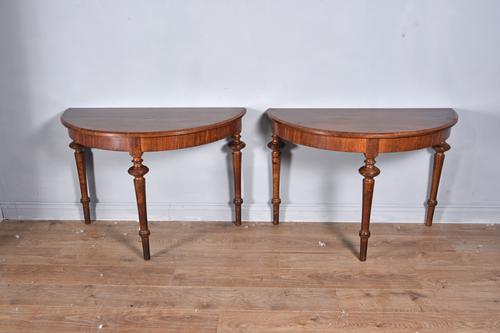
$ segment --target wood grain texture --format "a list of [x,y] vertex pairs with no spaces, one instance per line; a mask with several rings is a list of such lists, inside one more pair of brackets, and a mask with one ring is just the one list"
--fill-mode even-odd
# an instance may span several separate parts
[[366,261],[368,244],[368,240],[370,236],[370,216],[375,180],[380,171],[375,165],[375,159],[380,153],[401,152],[431,147],[436,151],[425,225],[431,226],[435,207],[437,203],[437,194],[444,158],[444,154],[450,147],[445,140],[450,136],[451,128],[458,122],[458,116],[454,110],[449,108],[427,109],[325,109],[310,108],[290,109],[283,108],[275,109],[270,108],[266,113],[272,124],[272,140],[268,146],[272,149],[273,189],[273,224],[279,224],[279,183],[279,141],[284,140],[293,143],[326,150],[363,153],[365,157],[365,165],[358,170],[363,177],[363,189],[359,257],[360,261]]
[[294,143],[317,148],[336,151],[365,153],[370,149],[375,149],[377,153],[410,151],[438,145],[446,140],[450,134],[450,129],[459,119],[454,109],[316,109],[270,109],[266,112],[273,124],[273,134],[283,139]]
[[139,150],[143,152],[170,150],[196,146],[220,140],[241,132],[241,119],[247,111],[243,108],[70,108],[63,113],[60,120],[68,129],[69,135],[74,141],[86,147],[129,152],[133,150]]
[[391,109],[386,108],[382,109],[332,109],[304,108],[288,109],[284,108],[276,109],[271,108],[267,112],[268,116],[275,122],[293,127],[309,133],[331,136],[350,138],[399,138],[425,135],[452,127],[459,120],[455,111],[449,108]]
[[84,132],[99,132],[110,135],[115,134],[137,137],[138,136],[145,137],[172,136],[195,133],[207,129],[217,129],[242,117],[245,112],[245,108],[212,108],[208,107],[198,108],[144,108],[135,107],[131,108],[71,108],[65,111],[61,118],[62,123],[69,128]]
[[360,253],[359,257],[361,261],[365,261],[367,257],[368,240],[370,236],[369,226],[370,224],[371,209],[375,182],[374,178],[381,172],[375,165],[375,156],[372,154],[365,154],[365,164],[359,169],[359,173],[364,177],[363,182],[362,207],[361,229],[359,233],[360,239]]
[[235,228],[225,223],[153,222],[156,237],[151,238],[154,262],[145,261],[139,256],[142,246],[136,235],[139,224],[131,222],[99,222],[85,227],[75,222],[5,221],[0,224],[0,332],[272,332],[466,332],[500,332],[500,242],[500,229],[497,225],[435,224],[431,230],[423,225],[372,223],[370,260],[362,264],[356,260],[357,224],[325,223],[288,223],[276,228],[266,223],[248,224],[248,228]]
[[245,147],[245,143],[240,139],[242,118],[247,110],[243,108],[69,108],[62,114],[61,121],[68,129],[68,133],[72,141],[70,147],[75,150],[75,156],[81,192],[81,201],[83,208],[85,224],[90,224],[90,209],[86,178],[84,153],[85,149],[95,148],[109,150],[130,152],[133,166],[128,169],[129,174],[134,177],[134,183],[140,228],[139,234],[142,244],[144,261],[150,259],[149,231],[147,214],[145,174],[150,170],[143,163],[142,156],[144,152],[170,150],[191,147],[209,143],[226,138],[233,138],[230,144],[233,158],[235,221],[235,225],[241,225],[241,208],[243,201],[241,191],[241,165],[242,155],[241,150]]
[[284,143],[279,140],[278,136],[274,135],[272,137],[272,141],[268,143],[268,146],[271,150],[272,175],[273,189],[272,205],[273,207],[273,224],[279,224],[279,207],[281,202],[280,195],[280,179],[281,157],[281,150],[284,146]]
[[82,146],[74,142],[71,142],[69,147],[75,150],[74,154],[77,168],[79,182],[80,186],[81,198],[80,200],[82,204],[84,219],[85,224],[91,224],[90,211],[90,199],[88,193],[87,180],[85,160],[85,148]]
[[432,177],[430,195],[429,199],[427,202],[428,206],[425,225],[430,227],[432,224],[435,208],[437,204],[437,196],[439,184],[440,179],[445,156],[444,153],[450,149],[450,145],[445,142],[440,144],[433,147],[435,151],[434,158]]
[[239,226],[241,223],[241,207],[243,202],[241,190],[241,177],[242,167],[241,165],[242,155],[241,151],[246,145],[241,139],[240,133],[237,133],[232,136],[232,140],[229,145],[232,151],[233,166],[234,188],[234,198],[233,202],[235,206],[235,224]]
[[132,162],[133,164],[128,171],[129,174],[134,177],[134,183],[140,228],[139,233],[141,239],[143,250],[143,257],[146,261],[150,259],[149,237],[150,233],[148,226],[147,214],[146,199],[146,193],[145,180],[144,175],[150,170],[143,164],[142,153],[143,152],[137,151],[131,154],[133,158]]

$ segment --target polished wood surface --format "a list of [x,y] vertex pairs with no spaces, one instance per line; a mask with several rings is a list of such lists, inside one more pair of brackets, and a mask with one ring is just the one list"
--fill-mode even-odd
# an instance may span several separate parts
[[280,177],[281,157],[281,153],[280,149],[283,148],[283,144],[276,135],[272,135],[272,141],[268,143],[268,147],[272,150],[272,168],[273,190],[273,196],[272,200],[273,210],[273,224],[279,224],[279,206],[281,202],[279,191],[280,187]]
[[448,108],[426,109],[312,109],[299,108],[285,109],[274,109],[270,108],[267,114],[273,121],[292,126],[306,132],[334,136],[352,138],[394,138],[423,135],[451,127],[459,120],[455,110]]
[[[295,143],[322,149],[338,151],[363,153],[369,150],[379,153],[409,151],[433,146],[444,142],[450,135],[450,129],[457,121],[458,117],[454,109],[270,109],[266,112],[273,124],[273,133],[283,139]],[[423,117],[428,117],[428,121],[423,121]]]
[[140,228],[139,234],[141,238],[143,250],[143,256],[146,261],[150,259],[149,237],[150,233],[147,218],[146,191],[145,176],[149,169],[143,163],[142,157],[144,152],[169,150],[191,147],[209,143],[226,138],[231,138],[229,145],[232,151],[233,163],[235,196],[234,200],[235,208],[235,225],[241,225],[241,206],[243,202],[241,192],[241,149],[245,148],[245,144],[241,139],[241,119],[247,111],[243,108],[70,108],[63,113],[60,120],[68,129],[69,137],[74,140],[69,146],[75,150],[75,156],[81,192],[81,201],[83,208],[85,224],[90,224],[90,212],[84,156],[85,149],[94,148],[128,152],[132,158],[132,165],[127,172],[134,177],[134,181]]
[[234,187],[235,197],[233,201],[235,205],[235,225],[241,225],[241,208],[243,201],[241,191],[241,164],[242,156],[241,149],[245,148],[245,143],[241,141],[241,137],[239,133],[232,136],[232,140],[229,145],[230,145],[232,151],[233,163]]
[[445,141],[450,136],[451,128],[458,120],[458,116],[454,110],[449,108],[425,109],[303,109],[268,109],[267,114],[272,123],[273,137],[268,146],[272,149],[273,172],[273,224],[279,224],[279,175],[280,151],[281,145],[276,144],[283,140],[293,143],[327,150],[364,153],[365,157],[365,164],[358,170],[363,177],[363,186],[359,259],[365,262],[367,255],[368,240],[370,234],[369,226],[375,178],[380,172],[379,168],[375,166],[375,159],[380,153],[409,151],[419,149],[432,147],[436,152],[434,162],[433,175],[425,225],[431,226],[436,203],[437,194],[444,158],[444,152],[451,148]]
[[155,136],[160,136],[179,135],[198,132],[208,129],[217,129],[242,117],[245,112],[245,108],[173,108],[71,108],[65,111],[61,119],[64,125],[75,130],[94,132],[102,132],[107,135],[115,134],[146,137]]
[[171,150],[196,146],[220,140],[241,132],[241,119],[246,112],[244,108],[70,108],[64,112],[61,118],[62,123],[68,128],[69,136],[76,142],[84,146],[108,150],[125,151],[139,150],[143,152]]
[[374,177],[380,174],[380,170],[375,165],[375,157],[368,154],[366,154],[365,165],[359,169],[359,173],[364,177],[362,191],[363,191],[362,198],[361,228],[359,233],[360,239],[360,250],[359,257],[361,261],[365,261],[367,253],[368,241],[370,234],[369,228],[373,194],[375,182]]
[[85,160],[85,148],[75,142],[71,142],[69,147],[75,150],[74,154],[77,167],[78,177],[80,186],[81,196],[81,200],[83,211],[85,224],[91,224],[90,211],[90,199],[88,193]]
[[150,232],[148,228],[147,214],[146,201],[146,195],[145,180],[144,175],[150,170],[146,166],[142,164],[143,161],[141,152],[133,153],[133,161],[132,159],[133,166],[129,168],[128,173],[134,177],[134,185],[135,189],[137,206],[140,226],[139,235],[141,239],[143,250],[143,256],[145,260],[149,260],[150,258],[149,238]]
[[249,228],[235,228],[226,223],[152,222],[155,235],[151,240],[153,264],[129,253],[141,253],[141,245],[136,239],[137,223],[104,221],[84,227],[74,222],[48,221],[5,221],[0,224],[0,332],[11,333],[133,332],[138,333],[193,332],[244,333],[310,332],[393,333],[410,332],[443,333],[498,332],[500,323],[500,263],[498,256],[500,249],[500,225],[435,224],[432,229],[416,224],[393,224],[373,223],[370,259],[363,264],[355,259],[358,225],[353,223],[286,223],[277,228],[268,223],[245,224]]
[[442,169],[444,161],[444,153],[450,149],[450,145],[446,143],[442,143],[433,147],[435,151],[434,158],[432,178],[431,188],[430,193],[430,197],[427,203],[428,204],[428,208],[426,216],[426,220],[425,224],[430,227],[432,224],[435,208],[437,204],[437,195],[441,174]]

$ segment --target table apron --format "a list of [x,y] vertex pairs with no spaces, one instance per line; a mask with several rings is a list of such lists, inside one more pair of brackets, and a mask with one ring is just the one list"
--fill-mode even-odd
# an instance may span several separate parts
[[72,129],[68,129],[69,136],[77,143],[90,148],[96,148],[106,150],[130,152],[136,150],[143,152],[173,150],[197,146],[217,141],[241,132],[241,118],[223,126],[204,130],[192,133],[168,136],[161,136],[157,137],[151,136],[137,136],[126,134],[114,134],[94,132],[90,133]]
[[273,127],[273,134],[287,141],[293,143],[321,149],[345,152],[373,153],[373,154],[393,152],[400,152],[416,150],[434,146],[443,142],[450,136],[451,128],[442,129],[431,133],[416,136],[393,138],[362,138],[350,137],[330,136],[322,134],[316,134],[274,122]]
[[436,132],[424,135],[419,136],[398,138],[390,139],[379,139],[378,152],[382,153],[389,152],[399,152],[416,150],[434,146],[442,143],[446,141],[449,137],[451,132],[451,128],[447,128]]

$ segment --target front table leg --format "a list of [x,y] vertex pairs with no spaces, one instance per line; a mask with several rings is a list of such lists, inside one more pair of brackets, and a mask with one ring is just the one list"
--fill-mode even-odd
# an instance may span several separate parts
[[150,232],[148,228],[146,203],[145,180],[144,176],[149,170],[146,166],[142,164],[142,152],[138,153],[131,153],[133,165],[133,166],[129,168],[128,173],[134,177],[134,182],[140,227],[139,235],[140,235],[142,241],[143,253],[144,260],[149,260],[150,258],[149,238]]
[[359,169],[360,174],[364,176],[363,183],[362,212],[362,216],[361,229],[359,233],[360,239],[360,255],[359,257],[360,261],[365,261],[367,256],[368,239],[370,235],[369,227],[372,202],[374,186],[375,182],[374,177],[379,176],[380,171],[375,165],[375,156],[372,156],[365,154],[365,165]]
[[245,143],[240,140],[240,134],[239,133],[232,135],[232,141],[229,145],[232,151],[233,165],[234,186],[235,192],[234,205],[235,203],[235,224],[239,226],[241,223],[241,206],[243,202],[241,195],[241,162],[242,156],[241,149],[245,148]]
[[437,195],[441,173],[444,161],[445,155],[444,153],[450,149],[450,145],[445,142],[438,145],[432,147],[435,151],[433,171],[431,189],[430,193],[430,197],[428,201],[428,207],[425,224],[427,226],[432,226],[432,224],[435,207],[437,204]]
[[280,149],[284,147],[284,143],[280,141],[278,135],[272,135],[272,141],[268,143],[268,147],[272,150],[272,167],[273,189],[273,197],[272,201],[273,207],[273,224],[278,226],[279,222],[279,206],[281,202],[280,195],[279,196],[280,188],[280,174],[281,154]]
[[89,204],[90,200],[88,194],[87,181],[85,163],[85,155],[84,150],[85,148],[81,145],[75,142],[71,142],[69,147],[75,150],[74,154],[77,167],[79,181],[81,193],[81,201],[83,209],[84,218],[85,224],[91,224],[90,213],[90,209]]

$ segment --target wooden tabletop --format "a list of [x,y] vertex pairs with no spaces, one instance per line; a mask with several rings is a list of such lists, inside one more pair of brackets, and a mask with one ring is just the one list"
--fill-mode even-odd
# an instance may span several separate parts
[[100,132],[110,134],[130,135],[143,137],[150,136],[163,136],[187,134],[220,127],[225,125],[245,115],[245,108],[70,108],[64,112],[61,118],[62,123],[68,128],[80,131]]
[[141,239],[144,260],[150,260],[149,234],[146,200],[145,177],[149,170],[147,166],[143,164],[143,153],[147,152],[173,150],[198,146],[230,138],[229,147],[231,151],[233,163],[235,220],[236,225],[241,225],[241,208],[243,201],[241,195],[241,150],[245,147],[245,143],[241,140],[242,118],[246,112],[245,108],[70,108],[64,112],[61,118],[62,123],[68,128],[68,134],[72,141],[69,146],[75,150],[75,158],[80,186],[82,206],[86,225],[91,223],[90,208],[90,199],[87,185],[85,155],[88,149],[98,149],[128,152],[132,158],[132,165],[127,172],[134,177],[134,183],[140,227],[139,235]]
[[346,109],[284,108],[268,109],[267,114],[273,121],[297,128],[303,131],[315,134],[354,138],[396,138],[423,135],[451,127],[457,122],[458,117],[455,111],[449,108],[375,109]]
[[445,153],[451,147],[446,141],[450,135],[452,126],[458,121],[458,114],[451,108],[403,109],[268,109],[267,114],[272,121],[272,140],[267,146],[272,149],[273,209],[273,224],[279,224],[279,206],[281,202],[279,189],[280,183],[280,151],[285,141],[306,146],[334,151],[364,153],[364,164],[358,171],[363,177],[363,185],[359,259],[364,262],[367,257],[368,240],[370,236],[369,228],[374,187],[375,182],[374,178],[380,174],[380,169],[375,165],[377,156],[381,153],[401,152],[433,147],[435,151],[431,189],[429,193],[428,208],[425,225],[431,226],[437,199],[437,194]]

